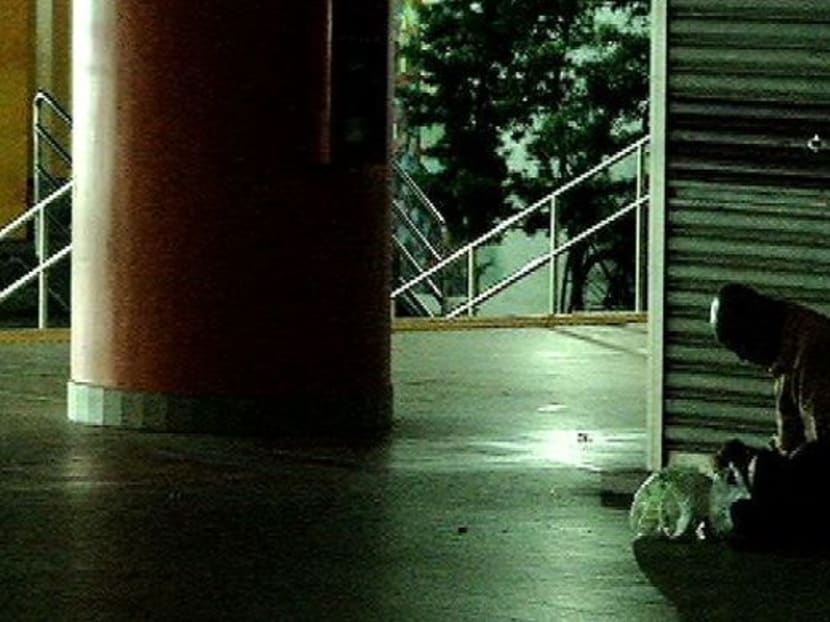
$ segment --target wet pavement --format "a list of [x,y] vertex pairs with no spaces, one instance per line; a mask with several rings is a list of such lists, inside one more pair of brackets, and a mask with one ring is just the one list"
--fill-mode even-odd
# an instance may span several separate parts
[[381,443],[362,447],[307,442],[141,433],[76,426],[65,420],[65,384],[68,374],[68,343],[8,343],[0,345],[0,620],[495,620],[648,620],[705,619],[715,609],[685,601],[666,560],[681,548],[632,550],[627,523],[627,495],[643,475],[645,433],[645,328],[641,325],[394,334],[392,346],[397,418],[391,435]]

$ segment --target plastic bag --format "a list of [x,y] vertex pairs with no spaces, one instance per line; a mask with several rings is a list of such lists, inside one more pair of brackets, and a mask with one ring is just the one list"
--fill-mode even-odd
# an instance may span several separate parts
[[730,535],[734,530],[734,524],[732,519],[731,508],[734,503],[742,499],[749,499],[751,495],[748,485],[741,473],[734,465],[730,464],[729,468],[716,473],[712,483],[710,498],[709,517],[711,527],[715,535],[722,537]]
[[713,480],[695,469],[670,467],[652,474],[643,483],[635,494],[629,514],[629,522],[635,537],[654,537],[674,540],[693,536],[700,525],[707,521],[710,508],[710,492]]

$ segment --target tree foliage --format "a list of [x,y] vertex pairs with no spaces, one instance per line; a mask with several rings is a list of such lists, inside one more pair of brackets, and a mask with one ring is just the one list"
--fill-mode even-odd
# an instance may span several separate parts
[[[433,163],[431,174],[420,177],[430,196],[442,207],[454,238],[459,242],[479,235],[518,208],[539,198],[645,132],[648,73],[648,0],[440,0],[428,3],[416,2],[418,29],[398,50],[409,67],[397,92],[408,132],[410,150],[427,127],[435,134],[417,153],[421,160]],[[570,308],[582,308],[586,276],[599,262],[617,272],[609,281],[618,280],[619,298],[629,298],[630,268],[623,267],[633,255],[632,235],[613,230],[589,244],[573,248],[568,257]],[[617,208],[622,201],[617,182],[606,177],[566,195],[559,208],[560,224],[571,237]],[[526,223],[530,231],[548,225],[546,216]],[[523,166],[515,165],[516,151],[524,151]],[[626,304],[622,299],[608,304]]]

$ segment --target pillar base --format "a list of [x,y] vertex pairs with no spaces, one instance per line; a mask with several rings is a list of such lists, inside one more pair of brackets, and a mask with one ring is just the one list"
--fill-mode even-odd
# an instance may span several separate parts
[[342,395],[241,398],[228,396],[183,396],[112,388],[70,381],[68,385],[68,419],[80,424],[162,432],[271,436],[289,435],[355,437],[372,436],[388,430],[392,419],[392,386],[381,395],[369,396]]

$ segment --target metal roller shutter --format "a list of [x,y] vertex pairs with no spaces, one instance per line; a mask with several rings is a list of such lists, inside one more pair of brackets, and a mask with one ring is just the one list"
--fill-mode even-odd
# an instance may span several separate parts
[[[707,451],[736,434],[760,442],[774,431],[772,385],[764,371],[742,363],[715,343],[708,324],[708,304],[719,285],[731,280],[745,282],[771,294],[793,299],[830,313],[830,97],[830,2],[798,0],[668,0],[667,39],[666,132],[665,295],[663,386],[664,449],[670,453]],[[823,143],[809,140],[817,135]]]

